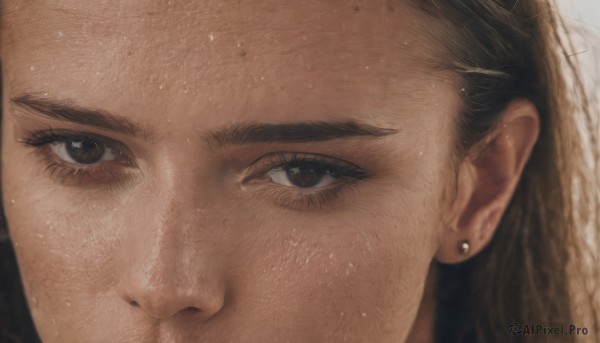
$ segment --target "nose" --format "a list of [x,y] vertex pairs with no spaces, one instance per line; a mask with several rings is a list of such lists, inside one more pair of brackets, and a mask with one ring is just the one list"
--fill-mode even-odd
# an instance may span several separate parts
[[171,209],[168,214],[149,215],[131,219],[129,232],[121,245],[122,261],[118,283],[119,292],[122,299],[138,313],[156,319],[166,319],[181,315],[191,316],[197,320],[205,320],[212,317],[222,309],[225,299],[225,287],[219,255],[212,249],[215,242],[208,237],[212,234],[203,227],[199,227],[192,222],[184,223],[185,214],[180,211],[175,211]]
[[[222,286],[218,284],[217,278],[211,278],[209,273],[203,273],[205,277],[200,277],[192,281],[189,275],[183,278],[177,274],[177,266],[168,267],[164,261],[154,261],[159,264],[145,270],[141,269],[129,275],[123,288],[122,297],[131,307],[137,309],[149,317],[156,319],[166,319],[181,315],[193,316],[198,319],[205,320],[212,317],[222,309],[224,302],[224,291]],[[195,273],[191,269],[188,273]]]

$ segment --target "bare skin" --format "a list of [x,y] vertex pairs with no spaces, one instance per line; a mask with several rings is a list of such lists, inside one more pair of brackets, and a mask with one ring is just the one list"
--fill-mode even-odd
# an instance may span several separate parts
[[[425,20],[400,4],[371,1],[352,6],[343,1],[271,2],[149,1],[62,2],[9,0],[3,3],[2,61],[3,73],[2,173],[3,202],[33,318],[43,342],[371,342],[432,341],[433,291],[425,287],[432,260],[456,264],[476,254],[490,241],[538,133],[537,111],[529,102],[517,100],[507,108],[502,124],[490,137],[496,148],[461,162],[458,168],[458,191],[451,205],[448,196],[454,122],[460,105],[459,88],[452,73],[429,70],[424,57],[429,43],[418,33]],[[246,124],[297,125],[291,132],[282,126],[265,134],[238,136],[226,129]],[[470,254],[462,256],[456,249],[463,240],[470,240]],[[321,135],[333,127],[350,129],[327,138]],[[317,132],[314,123],[334,123]],[[361,124],[362,131],[344,123]]]

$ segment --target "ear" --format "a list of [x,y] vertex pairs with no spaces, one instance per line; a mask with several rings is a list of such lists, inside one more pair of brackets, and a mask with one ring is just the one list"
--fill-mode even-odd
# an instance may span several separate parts
[[[480,252],[490,242],[515,190],[523,169],[539,136],[539,117],[537,109],[530,101],[523,99],[515,99],[505,108],[497,125],[485,139],[485,147],[478,149],[473,149],[459,165],[457,191],[455,200],[451,205],[436,257],[439,262],[451,264],[461,262]],[[462,249],[464,243],[468,243],[468,252]]]

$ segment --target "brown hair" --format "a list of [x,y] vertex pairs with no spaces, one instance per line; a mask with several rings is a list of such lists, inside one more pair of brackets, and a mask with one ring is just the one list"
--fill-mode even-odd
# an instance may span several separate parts
[[[507,329],[511,323],[588,326],[588,339],[600,333],[597,310],[598,270],[592,267],[599,265],[598,256],[586,242],[594,240],[595,246],[600,248],[597,216],[599,204],[597,189],[597,132],[593,131],[591,106],[584,94],[583,86],[560,32],[561,24],[549,0],[412,0],[412,5],[433,18],[425,34],[443,48],[436,56],[434,67],[454,71],[461,76],[464,102],[463,111],[456,124],[457,158],[464,158],[494,127],[502,111],[511,99],[522,97],[531,100],[538,108],[541,121],[541,133],[510,204],[491,243],[484,251],[467,262],[455,266],[438,265],[436,324],[435,337],[440,342],[559,342],[575,341],[576,336],[512,336]],[[2,275],[0,286],[0,338],[12,342],[35,342],[35,332],[27,311],[10,243],[0,242],[0,271]],[[584,162],[584,137],[588,137],[593,155],[591,165]],[[583,119],[590,131],[584,136],[577,127],[578,113],[584,114]],[[564,66],[573,76],[572,80],[565,79]]]
[[[570,58],[565,36],[561,30],[564,26],[549,0],[413,0],[412,5],[433,18],[424,34],[442,50],[432,51],[435,68],[451,70],[460,75],[462,83],[463,109],[456,125],[456,150],[458,160],[485,146],[483,139],[497,124],[503,110],[513,98],[526,98],[533,102],[539,111],[541,126],[540,136],[492,242],[483,252],[465,263],[454,266],[438,265],[436,341],[453,342],[575,342],[578,336],[542,335],[511,335],[509,325],[539,324],[548,326],[575,325],[588,327],[587,339],[600,336],[598,309],[598,247],[598,181],[596,173],[598,158],[597,133],[594,129],[592,110],[574,61]],[[585,163],[586,144],[593,154],[592,163]],[[584,122],[589,132],[580,132],[577,121]],[[565,70],[571,74],[571,80],[566,78]]]

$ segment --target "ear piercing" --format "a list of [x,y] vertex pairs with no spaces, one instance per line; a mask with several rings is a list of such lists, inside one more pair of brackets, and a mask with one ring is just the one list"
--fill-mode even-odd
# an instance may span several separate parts
[[459,253],[463,255],[467,255],[470,249],[470,244],[468,240],[464,240],[466,241],[461,242],[459,246]]

